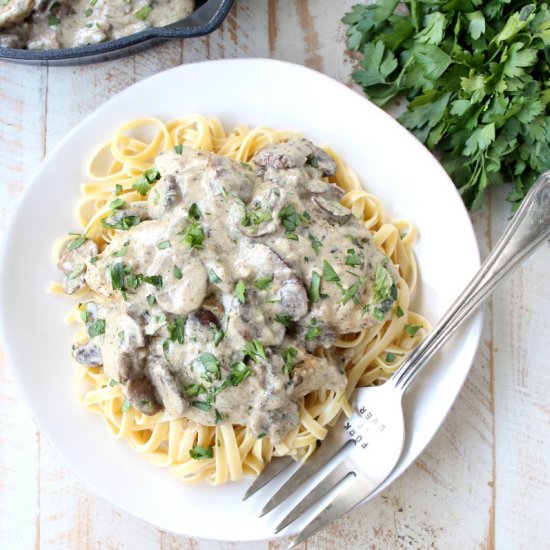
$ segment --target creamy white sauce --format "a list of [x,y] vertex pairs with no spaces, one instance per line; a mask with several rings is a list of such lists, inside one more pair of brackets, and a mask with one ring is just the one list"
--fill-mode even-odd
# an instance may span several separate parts
[[[364,225],[339,203],[342,191],[323,177],[335,173],[335,164],[323,151],[304,139],[268,147],[256,154],[251,165],[187,148],[162,154],[155,161],[160,178],[144,203],[125,204],[120,196],[105,223],[118,228],[112,241],[98,256],[95,244],[88,241],[74,250],[67,249],[60,262],[67,293],[85,284],[107,299],[102,305],[88,304],[88,328],[104,322],[104,331],[73,351],[79,363],[102,364],[106,375],[123,384],[132,404],[149,415],[164,407],[169,413],[210,425],[220,422],[248,425],[256,436],[266,435],[279,442],[299,422],[298,400],[315,389],[343,390],[346,380],[343,369],[347,357],[332,348],[336,335],[355,332],[385,320],[390,315],[396,296],[397,269],[373,246],[371,235]],[[329,350],[324,359],[314,355],[321,347]]]
[[193,11],[194,0],[10,0],[0,8],[0,46],[4,47],[38,49],[48,49],[65,48],[92,44],[118,38],[139,32],[150,27],[161,27],[182,19]]

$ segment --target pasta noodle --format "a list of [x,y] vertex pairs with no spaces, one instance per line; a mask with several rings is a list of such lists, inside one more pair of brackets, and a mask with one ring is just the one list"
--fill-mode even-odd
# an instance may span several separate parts
[[[288,433],[285,440],[274,446],[267,437],[257,440],[245,426],[224,424],[205,426],[184,418],[172,418],[164,411],[149,417],[128,404],[120,385],[107,378],[100,367],[78,367],[82,406],[102,417],[114,438],[122,439],[154,465],[168,468],[173,476],[187,483],[206,481],[215,485],[240,479],[244,476],[256,476],[273,457],[288,455],[304,460],[312,454],[340,413],[352,414],[348,399],[356,387],[383,383],[398,369],[408,352],[422,339],[429,327],[427,320],[408,309],[417,283],[417,268],[412,248],[416,237],[415,227],[406,220],[389,221],[379,200],[363,188],[357,176],[334,150],[325,149],[337,164],[337,173],[328,179],[346,191],[341,201],[372,232],[374,245],[387,255],[399,270],[398,296],[393,315],[384,323],[337,339],[335,346],[349,349],[350,359],[346,366],[348,383],[344,393],[318,389],[302,398],[300,410],[300,425]],[[128,202],[143,201],[143,197],[132,189],[132,184],[144,171],[152,167],[157,154],[180,144],[226,156],[234,160],[249,161],[255,152],[267,145],[299,136],[295,132],[239,126],[227,133],[218,120],[193,114],[164,123],[156,118],[142,118],[128,122],[117,131],[113,139],[99,148],[86,166],[88,181],[82,185],[82,197],[77,206],[77,219],[87,237],[94,240],[101,250],[112,238],[114,231],[103,226],[100,220],[109,214],[109,201],[115,198],[115,190]],[[74,295],[80,303],[68,315],[66,321],[79,323],[83,302],[93,297],[90,290],[82,290]],[[213,446],[213,458],[194,460],[189,451],[196,445]],[[71,237],[64,236],[57,241],[52,251],[56,262]],[[74,336],[78,344],[88,339],[84,329]],[[54,282],[49,289],[63,295],[62,285]],[[404,330],[406,325],[422,325],[416,332]],[[324,354],[330,355],[330,350],[322,350]]]

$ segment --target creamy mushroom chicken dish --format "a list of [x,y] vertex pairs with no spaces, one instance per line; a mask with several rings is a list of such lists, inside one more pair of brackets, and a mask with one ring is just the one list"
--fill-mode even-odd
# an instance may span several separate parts
[[134,186],[147,200],[127,204],[121,195],[110,202],[110,215],[101,222],[116,234],[100,254],[94,241],[82,237],[71,242],[61,256],[59,267],[65,274],[64,289],[69,294],[86,285],[105,299],[87,303],[83,312],[90,340],[72,350],[77,361],[88,366],[102,365],[106,375],[121,384],[132,405],[149,416],[165,409],[170,415],[186,417],[208,426],[223,422],[248,426],[256,437],[269,436],[276,443],[299,424],[299,400],[315,389],[344,390],[346,353],[333,346],[337,337],[384,321],[390,315],[397,295],[397,270],[385,256],[374,248],[369,230],[339,201],[344,192],[325,178],[335,174],[336,165],[326,152],[304,139],[271,145],[257,152],[250,164],[181,146],[156,157],[156,167],[146,171]]
[[139,32],[150,27],[161,27],[182,19],[193,11],[194,0],[0,0],[0,47],[38,49],[67,48],[92,44],[118,38]]

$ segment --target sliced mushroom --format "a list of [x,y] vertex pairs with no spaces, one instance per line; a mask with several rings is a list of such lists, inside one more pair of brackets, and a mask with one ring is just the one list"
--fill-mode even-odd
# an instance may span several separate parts
[[252,196],[255,185],[254,174],[251,167],[245,163],[238,164],[228,158],[215,155],[211,155],[208,162],[208,167],[205,173],[205,181],[207,181],[214,194],[221,196],[229,195],[236,197],[245,203],[249,202]]
[[170,371],[167,364],[158,358],[148,365],[148,372],[150,379],[163,406],[170,415],[178,417],[183,415],[188,407],[188,403],[184,397],[175,377]]
[[153,218],[159,218],[167,212],[173,209],[182,202],[182,193],[174,175],[168,173],[166,176],[161,178],[156,184],[152,192],[149,193],[148,200],[148,209],[149,215]]
[[200,260],[194,257],[186,256],[175,256],[170,252],[157,254],[147,270],[147,275],[152,276],[162,274],[162,286],[157,286],[153,289],[153,293],[160,307],[167,312],[179,315],[187,314],[200,307],[206,294],[207,288],[207,273],[206,269]]
[[251,275],[255,278],[264,275],[271,275],[273,280],[269,291],[274,300],[281,300],[271,302],[276,314],[288,315],[292,321],[296,321],[303,317],[308,312],[308,299],[306,290],[301,280],[297,275],[283,259],[267,245],[261,244],[248,239],[243,239],[240,243],[237,264],[244,276]]
[[299,139],[286,142],[274,144],[266,147],[255,154],[252,161],[257,165],[264,168],[271,168],[277,170],[286,170],[294,168],[302,168],[307,165],[318,170],[323,175],[328,176],[336,174],[336,165],[334,161],[326,152],[309,141],[305,139]]
[[94,241],[87,239],[77,248],[71,248],[73,240],[66,246],[62,253],[57,266],[65,275],[63,282],[64,293],[71,294],[83,287],[85,283],[85,277],[87,268],[86,261],[93,256],[97,254],[98,250],[96,243]]
[[340,225],[343,225],[349,221],[353,215],[351,211],[334,200],[330,200],[321,196],[315,196],[312,200],[321,210],[329,220]]
[[162,407],[158,400],[153,384],[144,374],[134,376],[128,380],[126,388],[127,395],[132,405],[146,415],[152,416],[162,410]]
[[[250,205],[246,207],[242,207],[242,215],[238,227],[240,232],[246,236],[253,238],[263,236],[271,233],[277,230],[280,226],[280,220],[278,215],[285,205],[287,193],[282,187],[271,187],[263,194],[256,196],[252,201]],[[266,214],[270,215],[270,219],[261,221]]]
[[150,219],[147,202],[143,201],[127,204],[126,207],[111,212],[111,215],[104,219],[104,223],[111,228],[125,231],[146,220]]
[[125,383],[130,378],[142,370],[143,360],[145,353],[144,347],[145,343],[140,325],[129,315],[113,309],[106,317],[105,332],[102,349],[104,371],[107,376],[119,382]]
[[78,363],[88,366],[97,366],[102,364],[103,362],[101,351],[99,347],[95,343],[89,342],[87,344],[80,346],[73,345],[73,356]]
[[337,392],[345,389],[347,382],[344,372],[340,370],[333,364],[323,357],[317,357],[307,353],[303,360],[294,369],[292,375],[292,380],[294,384],[294,397],[302,397],[315,390],[325,389],[332,390]]
[[216,314],[212,311],[208,309],[202,307],[195,311],[190,320],[194,317],[201,325],[209,327],[213,325],[219,328],[220,322]]

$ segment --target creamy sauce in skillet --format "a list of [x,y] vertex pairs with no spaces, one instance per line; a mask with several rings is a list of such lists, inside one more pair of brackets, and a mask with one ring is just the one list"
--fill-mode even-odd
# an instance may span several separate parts
[[88,303],[84,315],[91,341],[73,349],[76,360],[85,365],[103,365],[105,374],[123,385],[130,403],[148,415],[165,408],[173,416],[183,416],[210,426],[220,421],[249,426],[255,436],[267,435],[277,442],[299,423],[298,399],[316,389],[344,390],[346,382],[344,353],[332,349],[321,358],[313,354],[321,348],[332,348],[337,335],[354,332],[383,321],[391,314],[396,297],[397,271],[388,259],[374,248],[369,230],[338,202],[344,192],[324,179],[337,170],[333,159],[306,139],[269,146],[256,154],[251,164],[239,163],[217,155],[183,147],[158,155],[155,167],[141,178],[141,191],[149,194],[145,201],[126,205],[123,194],[111,202],[111,214],[102,223],[117,230],[114,239],[99,255],[96,244],[88,240],[67,246],[58,265],[65,274],[64,288],[68,294],[85,285],[106,298],[104,303]]
[[46,49],[65,48],[92,44],[118,38],[139,32],[149,27],[161,27],[182,19],[193,11],[194,0],[0,0],[0,47]]

